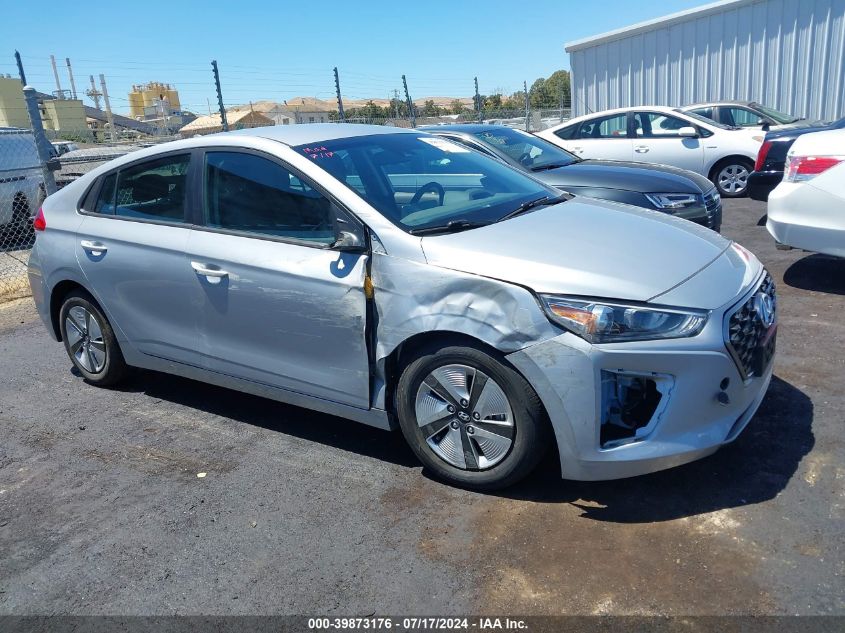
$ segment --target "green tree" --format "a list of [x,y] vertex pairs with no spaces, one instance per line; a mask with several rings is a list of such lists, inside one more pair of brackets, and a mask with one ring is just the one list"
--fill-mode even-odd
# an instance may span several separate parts
[[461,114],[464,110],[464,104],[458,99],[456,99],[451,102],[450,113],[456,115]]
[[439,109],[436,105],[433,100],[426,100],[423,107],[422,112],[423,116],[431,117],[435,117],[440,115]]

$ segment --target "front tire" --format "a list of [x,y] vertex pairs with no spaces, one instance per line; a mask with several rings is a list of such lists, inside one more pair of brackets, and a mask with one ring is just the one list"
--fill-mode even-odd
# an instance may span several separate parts
[[63,341],[70,360],[83,377],[89,382],[98,386],[110,386],[116,384],[125,377],[128,369],[113,331],[106,317],[91,296],[87,292],[77,291],[69,294],[65,299],[60,311],[59,322]]
[[525,379],[501,358],[476,348],[459,346],[431,346],[418,351],[405,366],[396,389],[396,410],[404,437],[424,466],[438,478],[463,487],[489,490],[507,487],[527,476],[542,458],[547,447],[548,424],[539,398]]
[[735,158],[729,158],[721,161],[714,167],[711,175],[711,179],[722,198],[737,198],[747,195],[748,187],[748,178],[753,169],[753,163],[747,159]]

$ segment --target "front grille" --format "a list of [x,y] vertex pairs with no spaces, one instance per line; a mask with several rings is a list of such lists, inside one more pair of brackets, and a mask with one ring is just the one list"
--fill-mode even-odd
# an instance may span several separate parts
[[[770,329],[777,320],[777,304],[775,282],[767,272],[764,279],[756,291],[729,316],[727,327],[727,345],[744,379],[763,373],[774,355],[774,335],[769,336]],[[766,326],[760,313],[758,295],[768,295],[772,301],[772,326]]]
[[722,208],[721,199],[715,188],[704,194],[704,202],[707,214],[707,224],[708,228],[715,229],[721,225],[722,213]]

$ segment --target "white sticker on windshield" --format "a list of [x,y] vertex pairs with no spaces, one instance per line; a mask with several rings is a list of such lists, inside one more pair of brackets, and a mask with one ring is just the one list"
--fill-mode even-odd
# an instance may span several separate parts
[[418,137],[418,139],[431,145],[445,152],[454,153],[469,153],[470,150],[458,144],[443,138],[437,137]]

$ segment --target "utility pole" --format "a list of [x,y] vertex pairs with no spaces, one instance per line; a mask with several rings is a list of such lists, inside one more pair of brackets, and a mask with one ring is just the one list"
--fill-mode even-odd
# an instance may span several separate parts
[[408,105],[410,118],[411,122],[411,125],[414,129],[416,126],[416,119],[414,111],[413,104],[410,97],[407,84],[406,76],[403,73],[402,78],[406,100]]
[[56,63],[55,56],[50,54],[50,58],[54,75],[57,91],[56,95],[58,99],[63,99],[63,91],[61,86]]
[[334,75],[338,108],[341,122],[345,122],[345,116],[341,94],[340,86],[339,81],[339,77],[338,68],[334,66]]
[[229,128],[223,101],[217,62],[218,61],[214,60],[211,63],[213,70],[214,79],[215,83],[222,126],[223,132],[228,132]]
[[24,70],[21,59],[20,53],[16,49],[15,53],[15,57],[18,69],[21,82],[23,86],[26,86],[26,78]]
[[72,98],[77,101],[77,93],[74,79],[72,71],[71,62],[69,58],[66,58],[66,63],[70,82],[71,88]]
[[395,115],[395,119],[398,120],[400,116],[398,105],[399,101],[399,93],[398,89],[394,89],[394,98],[393,102]]
[[100,103],[99,98],[102,94],[96,88],[95,81],[93,75],[89,75],[90,83],[91,88],[85,93],[94,101],[96,109],[100,110]]
[[478,122],[480,123],[482,119],[482,110],[477,77],[474,78],[475,90],[475,97],[477,117]]
[[102,94],[106,110],[107,119],[110,129],[110,141],[116,141],[116,132],[111,108],[106,86],[104,75],[100,73],[99,77],[101,85]]
[[525,110],[525,130],[528,131],[530,130],[530,119],[529,100],[529,96],[527,86],[527,82],[524,81]]

